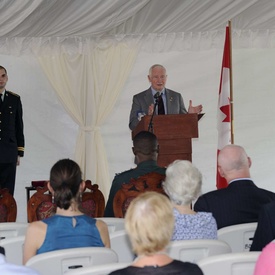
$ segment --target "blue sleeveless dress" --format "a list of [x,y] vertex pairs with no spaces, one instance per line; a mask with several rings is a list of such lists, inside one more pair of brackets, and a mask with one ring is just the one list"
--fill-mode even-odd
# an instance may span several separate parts
[[56,215],[41,221],[47,224],[47,230],[46,234],[45,239],[41,247],[38,249],[37,254],[61,249],[81,247],[105,247],[101,239],[100,234],[96,226],[96,219],[90,217],[85,215],[72,216],[72,217],[57,215]]

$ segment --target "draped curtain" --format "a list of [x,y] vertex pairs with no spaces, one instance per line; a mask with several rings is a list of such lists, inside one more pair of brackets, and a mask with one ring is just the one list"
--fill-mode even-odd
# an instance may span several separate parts
[[97,47],[87,54],[74,54],[72,55],[65,53],[58,55],[54,53],[51,55],[39,55],[38,58],[40,64],[66,110],[79,126],[79,131],[75,151],[75,159],[79,164],[82,170],[84,179],[92,179],[93,183],[99,184],[101,190],[106,195],[109,190],[109,172],[106,154],[100,130],[100,127],[108,116],[109,116],[135,61],[138,50],[138,45],[128,45],[125,43],[102,43],[101,47]]

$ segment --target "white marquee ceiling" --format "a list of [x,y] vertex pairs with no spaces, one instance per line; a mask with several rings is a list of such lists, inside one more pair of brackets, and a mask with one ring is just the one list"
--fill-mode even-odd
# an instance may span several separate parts
[[232,28],[239,30],[274,30],[275,22],[275,1],[271,0],[195,0],[2,0],[0,3],[0,15],[1,21],[0,38],[13,37],[19,37],[94,36],[100,36],[108,34],[138,34],[161,33],[194,32],[203,32],[223,29],[229,19],[232,21]]

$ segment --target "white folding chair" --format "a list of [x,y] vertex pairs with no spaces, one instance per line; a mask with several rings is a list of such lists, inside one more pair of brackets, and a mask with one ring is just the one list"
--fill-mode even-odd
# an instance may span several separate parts
[[82,247],[80,248],[74,248],[58,250],[44,253],[36,255],[27,261],[26,265],[38,271],[42,275],[50,275],[48,274],[57,275],[61,275],[70,270],[78,268],[87,267],[95,265],[101,265],[109,263],[113,263],[118,262],[118,257],[116,253],[111,249],[103,247]]
[[127,263],[131,263],[134,260],[135,256],[132,250],[131,244],[128,236],[125,230],[119,230],[121,231],[117,231],[110,234],[110,238],[111,248],[117,253],[119,260],[119,262]]
[[24,236],[26,232],[28,225],[28,223],[10,222],[4,222],[0,223],[0,239],[2,239],[19,236]]
[[109,233],[110,234],[117,231],[124,230],[125,228],[125,219],[123,218],[104,217],[99,217],[101,218],[96,218],[97,220],[101,220],[105,222],[106,223],[108,227]]
[[110,272],[127,267],[127,266],[131,264],[127,263],[109,263],[111,264],[106,264],[102,265],[87,267],[80,268],[66,272],[66,275],[108,275]]
[[256,262],[261,252],[240,252],[238,253],[232,253],[220,255],[213,256],[205,258],[197,262],[197,263],[202,270],[204,275],[221,275],[219,274],[226,275],[253,275],[254,270]]
[[5,249],[5,253],[7,262],[19,265],[22,265],[23,263],[23,247],[25,239],[25,236],[16,236],[18,237],[7,238],[0,241],[0,246],[1,246]]
[[190,262],[195,263],[201,259],[214,255],[224,254],[227,253],[231,253],[231,249],[229,245],[223,241],[210,239],[197,239],[193,240],[189,240],[171,241],[168,247],[167,246],[167,251],[170,257],[182,261],[186,261]]
[[249,252],[257,226],[257,222],[253,222],[255,223],[247,223],[229,226],[222,228],[218,230],[218,239],[227,242],[230,246],[233,253],[238,252]]

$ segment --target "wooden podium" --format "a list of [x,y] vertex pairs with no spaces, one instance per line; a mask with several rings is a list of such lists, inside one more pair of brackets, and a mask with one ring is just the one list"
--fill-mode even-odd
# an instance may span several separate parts
[[[198,121],[202,116],[204,114],[179,114],[177,115],[164,115],[154,116],[153,121],[153,133],[158,137],[159,147],[158,164],[160,166],[166,166],[172,162],[177,159],[187,160],[192,161],[192,138],[198,138]],[[145,115],[141,120],[134,130],[132,132],[132,138],[141,131],[148,131],[148,127],[152,116]]]

